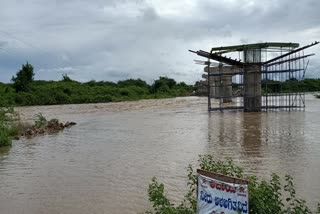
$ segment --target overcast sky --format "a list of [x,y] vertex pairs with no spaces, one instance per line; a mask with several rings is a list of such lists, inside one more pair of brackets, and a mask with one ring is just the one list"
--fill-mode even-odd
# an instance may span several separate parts
[[[34,79],[56,80],[61,79],[62,74],[67,73],[71,78],[81,81],[99,80],[114,81],[130,78],[141,78],[149,82],[161,76],[166,76],[190,83],[201,79],[202,67],[194,64],[193,59],[202,59],[187,51],[188,49],[207,50],[214,46],[231,45],[260,42],[295,42],[305,45],[320,40],[320,0],[186,0],[176,1],[170,0],[32,0],[0,0],[0,81],[8,82],[15,73],[20,69],[22,64],[28,61],[34,66],[36,75]],[[320,77],[320,44],[307,51],[318,54],[312,57],[307,74],[311,77]]]

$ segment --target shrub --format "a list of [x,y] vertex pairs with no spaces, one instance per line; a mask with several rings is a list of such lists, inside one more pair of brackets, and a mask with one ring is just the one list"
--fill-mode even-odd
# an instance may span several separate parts
[[11,146],[12,141],[11,140],[10,136],[9,135],[9,131],[8,129],[3,122],[4,121],[0,121],[0,147],[7,146]]
[[[281,180],[279,176],[273,173],[269,182],[264,180],[260,181],[254,176],[250,176],[246,177],[242,168],[238,166],[236,166],[232,160],[218,161],[214,160],[213,156],[209,155],[204,155],[199,157],[199,167],[204,170],[244,179],[245,177],[249,182],[249,200],[250,202],[249,207],[250,213],[254,213],[273,214],[277,213],[290,214],[299,214],[312,213],[311,209],[308,208],[305,201],[296,197],[295,190],[292,177],[288,175],[285,176],[285,184],[281,186]],[[155,212],[149,211],[145,213],[166,214],[192,214],[196,213],[196,196],[197,174],[190,164],[187,171],[188,173],[188,182],[187,184],[189,189],[182,202],[177,206],[171,203],[165,194],[164,185],[158,182],[156,178],[153,178],[148,190],[149,200],[152,204],[154,211]],[[318,207],[316,213],[320,213],[320,206],[318,203]],[[285,203],[283,200],[285,197]]]
[[73,81],[67,74],[63,74],[62,76],[62,80],[60,81],[65,82],[73,82]]
[[13,76],[12,79],[14,89],[15,87],[16,92],[23,91],[28,91],[30,88],[30,84],[32,83],[34,75],[33,66],[27,62],[25,65],[22,65],[22,69],[16,73],[16,77]]
[[31,65],[28,64],[23,67],[22,71],[17,73],[17,77],[13,78],[14,84],[0,84],[0,106],[16,105],[20,106],[39,105],[69,104],[106,102],[129,101],[147,98],[165,98],[177,96],[182,96],[190,94],[192,87],[182,82],[177,84],[175,80],[165,77],[161,77],[151,86],[141,79],[131,79],[120,81],[117,83],[102,81],[97,82],[93,80],[85,83],[75,81],[64,75],[62,81],[53,81],[33,80]]
[[25,92],[18,92],[20,93],[16,93],[15,99],[15,103],[18,105],[24,106],[29,105],[34,105],[36,102],[36,98],[33,94]]
[[27,125],[28,124],[22,124],[21,121],[17,121],[15,122],[11,122],[13,123],[9,124],[8,129],[8,133],[10,137],[13,137],[20,136],[22,132],[26,129]]
[[0,108],[0,123],[2,128],[1,129],[2,135],[2,139],[7,139],[8,143],[5,145],[11,145],[11,138],[15,137],[20,135],[25,127],[25,125],[21,123],[20,116],[17,112],[16,113],[12,107],[7,107],[5,108]]
[[39,113],[35,115],[35,127],[38,128],[42,128],[46,126],[47,126],[48,122],[46,118],[41,114],[43,113]]

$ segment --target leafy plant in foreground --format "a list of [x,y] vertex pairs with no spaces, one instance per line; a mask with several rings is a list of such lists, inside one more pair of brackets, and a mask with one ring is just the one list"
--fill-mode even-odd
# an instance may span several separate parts
[[[250,213],[273,214],[277,213],[282,214],[299,214],[312,213],[311,209],[307,206],[305,201],[296,197],[296,193],[292,177],[288,175],[285,176],[285,182],[282,186],[280,177],[276,174],[272,174],[270,181],[259,180],[254,176],[245,176],[244,171],[241,167],[235,165],[233,161],[229,159],[222,161],[217,161],[210,155],[201,155],[199,159],[199,166],[201,169],[248,180],[249,182],[249,202],[250,200],[249,209]],[[170,200],[166,197],[165,192],[164,184],[158,182],[156,178],[153,178],[148,190],[149,200],[152,204],[154,211],[149,211],[145,213],[164,214],[191,214],[196,213],[196,197],[197,175],[195,171],[190,164],[187,169],[188,175],[188,189],[189,189],[182,202],[177,206],[170,202]],[[315,213],[320,213],[320,203],[318,207]]]

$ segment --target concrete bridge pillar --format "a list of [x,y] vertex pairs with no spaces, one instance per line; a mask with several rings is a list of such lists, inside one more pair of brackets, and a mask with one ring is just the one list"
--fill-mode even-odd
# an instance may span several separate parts
[[244,111],[247,112],[254,112],[261,111],[261,66],[257,65],[249,65],[251,66],[247,66],[244,70]]
[[[228,72],[231,72],[230,67],[224,67],[220,68],[223,70],[219,71],[219,67],[210,67],[210,69],[209,70],[207,65],[204,69],[204,71],[208,73],[208,69],[210,72],[210,74],[218,74],[220,73],[224,75],[218,76],[210,76],[210,88],[211,98],[215,98],[218,99],[222,98],[224,103],[231,102],[232,102],[232,75],[227,75]],[[204,73],[202,77],[207,79],[207,75],[205,74]]]
[[232,102],[232,76],[228,76],[230,75],[226,76],[222,76],[222,84],[221,82],[222,86],[222,94],[223,92],[222,96],[224,97],[223,100],[224,103],[231,102]]

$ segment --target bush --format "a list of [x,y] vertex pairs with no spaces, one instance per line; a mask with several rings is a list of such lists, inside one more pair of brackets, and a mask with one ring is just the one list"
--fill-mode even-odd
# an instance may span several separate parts
[[33,117],[35,117],[34,122],[35,120],[35,127],[38,128],[42,128],[46,127],[48,123],[47,119],[43,116],[41,112],[37,114]]
[[22,121],[18,121],[11,123],[8,127],[8,133],[10,137],[15,137],[20,136],[22,132],[26,129],[27,125],[28,124],[24,124],[20,122]]
[[[16,84],[6,84],[0,83],[0,106],[16,105],[20,106],[39,105],[72,104],[85,103],[112,102],[123,101],[129,101],[150,98],[165,98],[177,96],[184,96],[190,94],[192,87],[182,82],[177,84],[175,80],[165,77],[161,77],[151,86],[141,79],[131,79],[120,81],[117,83],[102,81],[97,82],[93,80],[85,83],[75,81],[64,75],[62,81],[53,81],[33,80],[32,74],[27,78],[25,78],[25,70],[30,71],[32,70],[28,68],[32,65],[27,64],[19,74],[24,81],[23,87],[18,89],[17,88]],[[14,78],[16,81],[20,82]]]
[[2,121],[0,121],[0,147],[7,146],[11,146],[12,142],[10,137],[9,135],[9,131],[8,129]]
[[13,76],[12,78],[13,86],[16,90],[16,92],[23,91],[28,91],[30,88],[30,84],[32,83],[34,75],[33,66],[27,62],[25,65],[22,65],[22,69],[16,73],[16,77]]
[[19,135],[21,131],[21,126],[20,119],[19,115],[15,112],[13,108],[9,107],[5,107],[7,108],[0,108],[0,147],[5,146],[11,146],[12,142],[12,137]]
[[[232,160],[221,161],[217,161],[210,155],[202,155],[199,160],[199,165],[201,169],[239,178],[248,179],[249,183],[249,202],[250,200],[249,209],[250,213],[254,213],[273,214],[277,213],[290,214],[299,214],[312,213],[311,209],[308,208],[305,201],[296,197],[295,190],[292,177],[288,175],[285,176],[285,184],[281,186],[280,177],[273,173],[269,182],[264,180],[260,181],[254,176],[250,176],[246,177],[242,168],[234,164]],[[196,213],[196,196],[197,174],[190,164],[187,171],[188,173],[188,182],[187,184],[189,189],[180,205],[176,206],[169,201],[165,194],[164,185],[158,182],[156,178],[153,178],[148,190],[149,200],[152,204],[154,211],[155,212],[149,211],[145,213],[166,214],[192,214]],[[318,203],[318,210],[314,213],[320,213],[320,206]],[[285,203],[283,200],[285,197]]]
[[31,105],[35,105],[36,101],[36,97],[33,94],[25,92],[18,92],[20,93],[16,93],[15,100],[14,100],[17,105],[24,106]]

